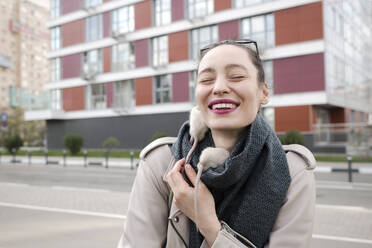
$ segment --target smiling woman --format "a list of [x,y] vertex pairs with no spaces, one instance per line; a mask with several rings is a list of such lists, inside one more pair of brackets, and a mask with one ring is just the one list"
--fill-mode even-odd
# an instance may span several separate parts
[[[212,44],[202,49],[198,69],[198,81],[195,92],[197,106],[191,111],[190,121],[183,124],[177,138],[165,138],[154,141],[141,152],[141,161],[133,189],[123,233],[118,247],[166,247],[170,248],[187,247],[193,248],[220,247],[244,247],[287,248],[310,247],[315,201],[315,187],[313,171],[315,164],[314,156],[304,147],[298,145],[282,146],[276,135],[260,114],[260,105],[268,103],[269,93],[256,43],[250,40],[228,41]],[[249,47],[253,44],[255,49]]]

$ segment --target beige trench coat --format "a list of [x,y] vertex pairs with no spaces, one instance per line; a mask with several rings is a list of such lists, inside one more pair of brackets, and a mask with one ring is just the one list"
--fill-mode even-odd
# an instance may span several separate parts
[[[176,162],[170,151],[170,146],[176,139],[168,137],[159,139],[148,145],[141,153],[139,166],[132,190],[126,218],[124,225],[124,231],[119,241],[118,248],[185,248],[189,240],[188,218],[170,201],[170,189],[165,178]],[[315,207],[315,181],[313,173],[315,166],[315,160],[311,152],[304,147],[299,145],[282,146],[286,152],[291,179],[291,183],[289,187],[285,201],[280,211],[265,248],[305,248],[310,247],[313,225],[313,219]],[[214,243],[211,248],[237,248],[256,247],[255,245],[233,230],[226,223],[222,223],[222,227]],[[201,248],[209,247],[204,239]]]

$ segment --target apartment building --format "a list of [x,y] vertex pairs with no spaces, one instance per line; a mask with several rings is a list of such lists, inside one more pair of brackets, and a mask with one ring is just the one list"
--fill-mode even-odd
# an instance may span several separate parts
[[48,106],[47,104],[40,105],[39,101],[42,96],[43,88],[46,83],[50,82],[50,76],[49,61],[46,57],[46,54],[49,50],[49,30],[46,26],[46,22],[50,19],[48,9],[32,2],[24,0],[0,0],[0,99],[0,107],[2,111],[9,111],[10,107],[22,107],[26,109],[31,109],[39,107]]
[[227,39],[249,38],[257,41],[264,64],[267,81],[271,88],[271,100],[263,109],[263,114],[278,134],[295,128],[306,134],[306,144],[315,150],[319,150],[312,138],[315,124],[327,123],[364,122],[371,113],[372,96],[371,79],[371,33],[372,3],[367,0],[298,0],[294,1],[278,0],[89,0],[82,1],[67,0],[51,0],[51,21],[47,24],[51,32],[51,51],[47,54],[52,64],[51,81],[45,86],[54,96],[50,109],[26,112],[27,120],[43,119],[47,121],[49,148],[61,148],[64,134],[79,133],[84,137],[84,147],[89,148],[99,148],[106,137],[114,136],[121,140],[121,148],[139,148],[144,146],[155,132],[160,131],[174,136],[182,123],[188,118],[188,112],[195,103],[193,92],[195,88],[197,62],[199,49],[209,43]]

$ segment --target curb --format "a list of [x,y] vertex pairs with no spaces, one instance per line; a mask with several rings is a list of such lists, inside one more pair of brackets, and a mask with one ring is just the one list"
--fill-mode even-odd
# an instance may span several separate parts
[[[325,167],[316,167],[315,169],[315,173],[336,173],[340,172],[347,173],[349,172],[349,170],[345,168],[341,168]],[[351,169],[351,171],[354,175],[354,173],[363,174],[372,174],[372,168],[355,168]]]

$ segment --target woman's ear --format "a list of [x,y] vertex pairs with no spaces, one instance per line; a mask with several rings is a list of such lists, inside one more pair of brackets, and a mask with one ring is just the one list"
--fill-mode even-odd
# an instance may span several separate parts
[[261,85],[261,90],[262,96],[261,94],[261,99],[260,103],[263,104],[267,104],[269,101],[270,95],[268,85],[265,81],[265,83]]

